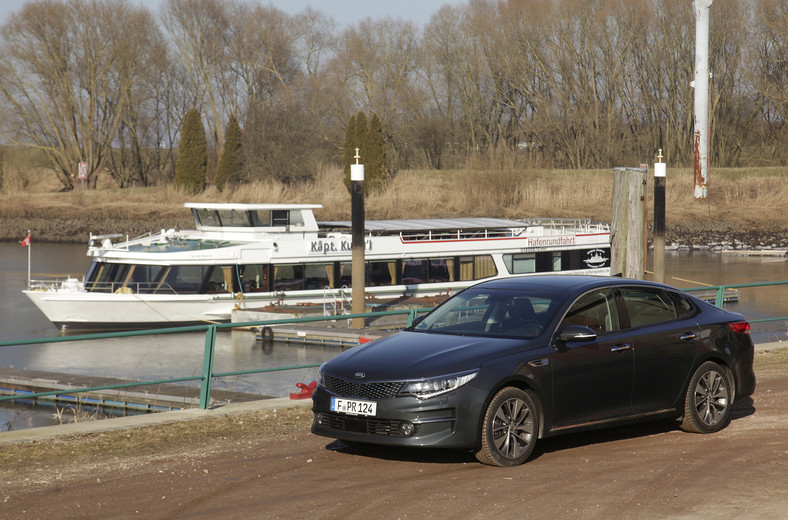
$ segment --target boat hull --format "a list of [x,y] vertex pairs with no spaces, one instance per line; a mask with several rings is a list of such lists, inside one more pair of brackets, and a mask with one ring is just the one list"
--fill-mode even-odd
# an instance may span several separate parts
[[73,330],[90,330],[95,329],[118,330],[139,329],[201,324],[220,323],[229,321],[233,310],[237,305],[237,300],[227,297],[220,299],[212,295],[151,295],[113,294],[82,292],[50,292],[25,290],[24,293],[57,328]]

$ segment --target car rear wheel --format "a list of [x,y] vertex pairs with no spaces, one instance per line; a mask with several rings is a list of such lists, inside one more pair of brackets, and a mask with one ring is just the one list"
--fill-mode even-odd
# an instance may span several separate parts
[[481,436],[481,446],[476,456],[479,461],[485,464],[497,466],[513,466],[521,464],[526,461],[533,451],[538,435],[538,419],[535,394],[529,390],[523,390],[513,387],[505,387],[494,396],[487,409],[483,420]]
[[681,426],[683,430],[696,433],[711,433],[719,431],[727,425],[730,420],[730,413],[732,389],[726,371],[715,362],[707,361],[700,366],[693,375],[689,384],[685,400],[685,411]]

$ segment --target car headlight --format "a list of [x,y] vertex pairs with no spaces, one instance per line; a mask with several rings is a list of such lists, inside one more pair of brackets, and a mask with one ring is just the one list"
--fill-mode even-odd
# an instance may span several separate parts
[[477,375],[478,371],[469,372],[444,376],[416,381],[410,381],[405,384],[400,391],[400,395],[409,395],[417,397],[419,399],[425,399],[437,396],[457,389],[470,381]]
[[321,365],[318,371],[317,378],[317,386],[324,388],[325,388],[325,377],[323,369],[323,368],[325,364]]

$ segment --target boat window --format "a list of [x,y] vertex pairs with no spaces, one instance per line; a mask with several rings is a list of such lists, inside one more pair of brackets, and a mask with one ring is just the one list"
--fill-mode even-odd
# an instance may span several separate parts
[[270,211],[266,210],[254,210],[250,212],[252,220],[252,225],[256,227],[271,227],[271,218]]
[[562,253],[557,251],[551,253],[551,259],[552,271],[562,271]]
[[205,281],[205,285],[203,293],[215,293],[234,292],[233,275],[233,267],[229,266],[213,266],[208,268],[209,272],[207,279]]
[[304,225],[303,213],[299,210],[293,210],[289,212],[289,225],[303,227]]
[[350,287],[352,283],[352,262],[342,262],[339,264],[338,281],[338,287],[344,287],[342,286]]
[[195,209],[199,222],[201,226],[213,227],[217,227],[221,225],[221,222],[218,215],[217,211],[213,210],[205,209]]
[[218,212],[222,227],[250,227],[251,223],[247,212],[238,210],[220,210]]
[[131,288],[134,293],[150,293],[155,292],[156,285],[155,280],[159,277],[162,266],[142,265],[135,265],[131,273],[127,286]]
[[305,282],[304,275],[304,264],[284,264],[274,266],[273,287],[273,291],[296,290],[304,289]]
[[425,282],[425,266],[423,260],[406,260],[402,262],[402,284],[417,284]]
[[97,268],[91,269],[90,276],[85,285],[87,291],[92,292],[113,292],[122,287],[127,277],[131,266],[129,264],[101,263]]
[[162,281],[160,290],[164,292],[174,291],[179,294],[198,294],[204,277],[205,266],[170,266],[164,280]]
[[522,253],[520,254],[510,254],[504,255],[504,263],[509,274],[517,274],[536,273],[536,253]]
[[289,225],[289,218],[290,212],[286,210],[272,210],[271,213],[271,225],[274,227],[281,227]]
[[477,256],[459,257],[459,281],[465,281],[476,280],[497,275],[497,269],[491,255],[481,255]]
[[333,272],[334,268],[333,263],[328,264],[305,264],[304,268],[305,278],[305,289],[322,289],[326,287],[333,287]]
[[242,289],[244,293],[255,292],[265,292],[269,291],[269,277],[268,275],[269,269],[268,265],[242,265],[238,267],[242,285]]
[[454,281],[454,262],[453,258],[440,258],[436,259],[428,259],[428,282],[436,283]]
[[396,284],[396,261],[390,261],[386,262],[368,262],[366,266],[366,284],[369,286],[387,286]]

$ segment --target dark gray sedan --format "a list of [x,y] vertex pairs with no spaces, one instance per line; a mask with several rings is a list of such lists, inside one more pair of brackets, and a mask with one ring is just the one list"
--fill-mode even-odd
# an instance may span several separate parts
[[714,433],[730,422],[731,404],[754,393],[753,348],[748,324],[741,315],[725,311],[671,287],[655,283],[611,277],[546,275],[506,278],[480,283],[450,298],[410,328],[398,334],[344,352],[322,366],[313,398],[313,433],[347,441],[389,445],[472,449],[482,463],[509,467],[527,461],[538,439],[567,432],[675,416],[687,432]]

